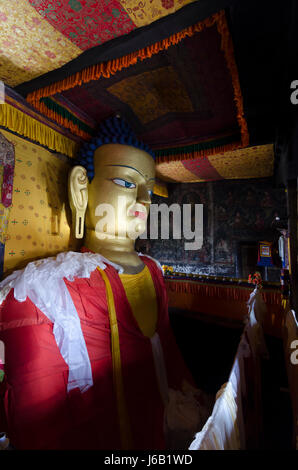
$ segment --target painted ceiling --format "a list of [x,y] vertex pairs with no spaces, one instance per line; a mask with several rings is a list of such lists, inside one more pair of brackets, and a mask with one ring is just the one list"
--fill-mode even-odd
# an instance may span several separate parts
[[0,40],[1,56],[1,65],[0,69],[1,79],[10,86],[15,86],[58,68],[80,55],[84,51],[113,39],[127,34],[136,29],[149,24],[180,9],[185,5],[190,3],[194,0],[59,0],[0,0],[0,14],[1,36]]
[[[0,79],[8,86],[7,103],[20,109],[40,122],[45,122],[74,142],[73,151],[83,142],[91,138],[102,120],[116,113],[121,114],[130,124],[139,137],[156,151],[158,177],[165,181],[194,182],[272,176],[274,167],[274,141],[278,107],[272,103],[276,84],[281,80],[281,72],[276,70],[276,60],[283,64],[283,28],[289,11],[278,2],[237,1],[207,0],[68,0],[0,0]],[[7,121],[2,120],[0,111],[0,125],[7,128]]]

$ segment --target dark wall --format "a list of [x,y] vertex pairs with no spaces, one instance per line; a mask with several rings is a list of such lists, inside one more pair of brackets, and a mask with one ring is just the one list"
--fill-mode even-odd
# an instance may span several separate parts
[[[271,179],[223,181],[204,183],[168,184],[169,198],[154,196],[152,202],[158,204],[165,203],[169,205],[176,203],[180,205],[187,204],[203,204],[204,218],[203,244],[201,249],[186,251],[184,247],[185,239],[153,240],[144,241],[138,240],[138,247],[160,261],[161,263],[171,265],[177,270],[205,274],[241,277],[242,269],[239,257],[241,243],[256,246],[256,242],[264,240],[271,241],[276,237],[277,232],[273,230],[271,223],[276,215],[283,219],[287,217],[285,190],[274,188]],[[279,268],[268,268],[268,280],[274,281],[279,279]]]

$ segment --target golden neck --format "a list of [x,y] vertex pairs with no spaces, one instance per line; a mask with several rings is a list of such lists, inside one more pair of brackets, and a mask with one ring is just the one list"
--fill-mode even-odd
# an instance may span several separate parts
[[97,238],[94,230],[86,228],[86,233],[84,241],[84,246],[90,250],[103,256],[112,262],[121,266],[124,268],[124,273],[129,274],[138,274],[144,267],[144,263],[138,255],[134,248],[134,240],[127,238],[106,239],[102,240]]

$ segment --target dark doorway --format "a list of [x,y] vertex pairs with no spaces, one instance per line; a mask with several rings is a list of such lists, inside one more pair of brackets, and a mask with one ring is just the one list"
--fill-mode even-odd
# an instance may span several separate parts
[[239,277],[244,279],[248,279],[249,274],[253,274],[257,270],[261,269],[257,267],[258,255],[258,242],[253,242],[245,241],[239,243],[237,260],[239,268]]

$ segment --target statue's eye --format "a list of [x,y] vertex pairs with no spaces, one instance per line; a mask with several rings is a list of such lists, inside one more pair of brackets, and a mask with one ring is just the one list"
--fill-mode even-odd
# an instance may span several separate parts
[[136,186],[135,184],[122,179],[116,178],[111,180],[116,184],[117,184],[126,188],[135,188]]

